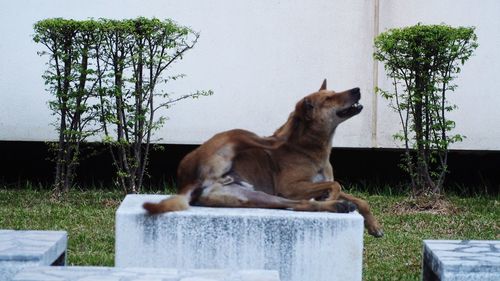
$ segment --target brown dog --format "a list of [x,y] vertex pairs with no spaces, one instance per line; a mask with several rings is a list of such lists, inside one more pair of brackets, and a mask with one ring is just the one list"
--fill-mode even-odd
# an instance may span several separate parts
[[216,135],[186,156],[181,162],[178,171],[179,194],[157,203],[145,203],[143,207],[151,214],[183,210],[192,205],[220,207],[239,207],[288,209],[300,211],[315,211],[348,212],[357,208],[365,220],[365,226],[370,234],[376,237],[384,236],[382,230],[365,201],[342,192],[340,184],[334,180],[332,167],[329,161],[333,135],[337,126],[342,122],[361,112],[362,107],[358,102],[360,98],[360,89],[356,88],[340,93],[326,90],[326,79],[319,91],[307,96],[297,103],[295,111],[291,113],[286,123],[275,132],[272,137],[263,138],[245,130],[230,130]]

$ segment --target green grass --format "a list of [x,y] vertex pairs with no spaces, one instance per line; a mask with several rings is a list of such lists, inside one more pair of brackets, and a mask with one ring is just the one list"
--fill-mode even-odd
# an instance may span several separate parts
[[[454,214],[447,215],[419,214],[396,215],[392,210],[393,206],[405,198],[401,196],[382,196],[356,192],[355,194],[369,201],[375,214],[380,220],[384,228],[385,234],[384,238],[378,239],[365,235],[365,242],[363,276],[363,280],[420,280],[420,271],[422,239],[500,239],[500,202],[498,197],[474,197],[470,198],[448,197],[459,210]],[[0,229],[20,229],[67,230],[69,235],[68,260],[70,265],[97,265],[112,266],[114,262],[114,214],[119,203],[123,196],[121,192],[97,191],[71,192],[62,200],[51,200],[50,192],[30,189],[24,190],[14,190],[0,189]]]
[[420,280],[422,252],[422,240],[431,239],[471,240],[475,239],[486,240],[495,240],[500,239],[500,202],[498,198],[484,197],[461,198],[452,196],[448,198],[457,209],[456,213],[447,215],[423,213],[398,215],[391,210],[395,204],[406,198],[401,196],[368,196],[364,194],[357,195],[367,198],[371,205],[375,215],[383,225],[385,234],[383,238],[377,239],[365,234],[365,243],[363,272],[364,280]]
[[0,229],[61,230],[66,230],[69,236],[68,247],[68,261],[70,265],[101,265],[112,266],[114,262],[114,213],[122,197],[122,193],[116,192],[89,191],[85,192],[72,192],[63,199],[59,200],[51,200],[51,193],[47,191],[23,190],[10,190],[0,189]]

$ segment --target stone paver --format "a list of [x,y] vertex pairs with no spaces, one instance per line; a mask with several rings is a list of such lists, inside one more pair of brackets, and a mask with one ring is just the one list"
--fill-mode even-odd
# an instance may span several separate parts
[[183,270],[171,269],[149,268],[123,268],[101,267],[33,267],[31,268],[26,268],[19,272],[12,280],[17,281],[94,281],[279,281],[279,279],[277,271],[247,270],[243,271],[213,270]]
[[467,281],[473,281],[477,280],[488,281],[496,281],[500,280],[500,241],[472,240],[424,240],[423,272],[422,279],[426,281],[435,280],[447,281],[450,280],[458,281],[462,280]]
[[54,265],[65,265],[65,254],[67,246],[67,234],[63,231],[26,231],[0,230],[0,280],[8,280],[19,270],[25,267],[33,266]]

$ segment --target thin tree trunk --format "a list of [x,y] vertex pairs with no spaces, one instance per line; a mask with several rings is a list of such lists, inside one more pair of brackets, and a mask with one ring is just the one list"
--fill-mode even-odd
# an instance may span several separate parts
[[[55,187],[57,193],[64,192],[66,188],[64,183],[66,176],[66,154],[68,149],[65,137],[67,130],[67,126],[68,104],[68,95],[70,84],[70,79],[72,64],[72,34],[66,34],[64,41],[63,48],[64,55],[63,60],[63,65],[64,69],[62,78],[63,80],[61,92],[58,94],[60,98],[60,105],[61,120],[59,130],[59,140],[57,157]],[[60,74],[58,79],[61,79]]]

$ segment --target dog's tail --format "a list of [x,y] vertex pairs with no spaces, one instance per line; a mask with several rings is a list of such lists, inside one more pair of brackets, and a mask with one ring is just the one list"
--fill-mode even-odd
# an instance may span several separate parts
[[167,212],[180,211],[188,209],[192,198],[192,194],[195,189],[200,185],[197,182],[193,184],[189,184],[182,188],[179,194],[175,195],[163,200],[158,203],[147,202],[143,204],[143,208],[147,210],[149,214],[158,214]]
[[185,195],[175,195],[163,200],[158,203],[147,202],[143,204],[143,208],[147,210],[149,214],[158,214],[168,212],[185,210],[189,208],[189,196]]

